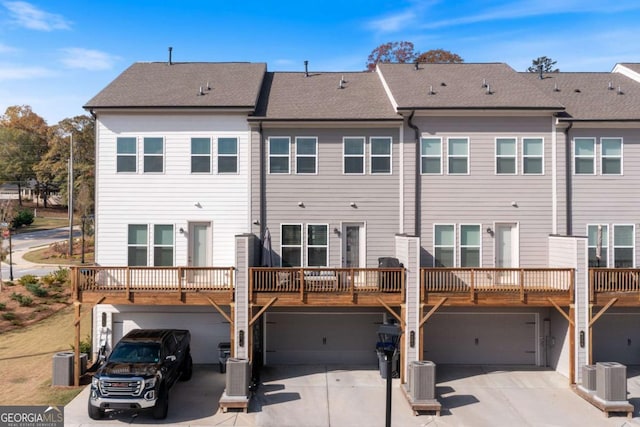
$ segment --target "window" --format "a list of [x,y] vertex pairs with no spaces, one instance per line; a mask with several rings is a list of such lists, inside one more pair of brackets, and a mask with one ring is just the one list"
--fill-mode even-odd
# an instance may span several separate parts
[[302,226],[298,224],[283,224],[281,227],[281,256],[282,258],[281,263],[283,267],[296,267],[302,265]]
[[544,170],[543,155],[544,151],[543,138],[523,138],[522,142],[523,158],[523,174],[543,174]]
[[392,142],[391,138],[385,137],[373,137],[370,139],[371,151],[371,174],[389,174],[392,172],[391,159],[391,150]]
[[309,224],[307,227],[307,266],[312,267],[320,267],[328,265],[328,225],[319,225]]
[[117,137],[117,172],[137,172],[137,139],[134,137]]
[[516,167],[517,159],[516,138],[496,138],[495,144],[496,162],[496,174],[510,174],[512,175],[517,173]]
[[574,138],[574,174],[595,174],[595,138]]
[[[588,239],[588,249],[589,267],[608,267],[608,225],[588,225],[587,229]],[[600,252],[598,254],[598,248]]]
[[635,259],[634,254],[634,243],[635,239],[634,234],[634,225],[614,225],[613,227],[614,237],[613,244],[614,268],[633,268]]
[[269,140],[269,173],[282,173],[289,174],[289,163],[290,141],[289,137],[271,137]]
[[618,175],[622,174],[622,138],[601,138],[601,174],[604,175],[609,174]]
[[234,137],[222,137],[218,139],[218,173],[238,173],[238,139]]
[[154,225],[154,266],[174,266],[173,262],[174,258],[173,254],[174,250],[173,248],[174,238],[174,229],[173,225]]
[[163,138],[159,137],[149,137],[144,139],[144,173],[159,173],[163,172]]
[[358,137],[343,138],[344,169],[344,174],[364,174],[364,145],[365,139]]
[[468,174],[469,142],[468,138],[448,138],[448,174]]
[[317,138],[313,137],[296,137],[296,173],[301,174],[315,174],[317,170]]
[[434,267],[455,267],[455,232],[454,225],[434,225]]
[[480,225],[460,225],[460,267],[480,267],[481,230]]
[[142,224],[140,225],[128,225],[128,266],[147,266],[147,248],[148,240],[147,235],[148,229],[147,225]]
[[421,172],[424,174],[441,174],[442,142],[440,138],[421,138]]
[[210,138],[191,138],[191,173],[211,173],[211,142]]

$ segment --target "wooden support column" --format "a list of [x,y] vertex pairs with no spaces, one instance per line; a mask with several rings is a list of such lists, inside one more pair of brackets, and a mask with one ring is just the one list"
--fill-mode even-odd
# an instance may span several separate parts
[[232,319],[234,318],[235,314],[235,303],[231,302],[233,303],[230,303],[230,317],[231,318],[227,317],[230,323],[230,357],[235,357],[235,343],[236,339],[235,336],[236,332],[235,329],[235,325]]
[[380,298],[377,298],[380,304],[398,321],[402,328],[403,330],[405,326],[405,322],[404,318],[399,315],[387,304]]
[[[401,353],[400,358],[400,364],[399,368],[400,372],[400,383],[403,384],[405,383],[405,377],[406,355]],[[405,349],[406,341],[406,329],[403,322],[399,346],[401,350]],[[406,304],[401,304],[401,318],[406,320]]]
[[[569,346],[570,350],[569,357],[569,378],[570,384],[575,384],[575,365],[576,357],[575,338],[576,332],[575,327],[569,327]],[[572,303],[569,308],[569,315],[568,315],[570,319],[575,319],[575,308]]]
[[78,387],[80,384],[80,366],[81,368],[80,359],[80,337],[81,329],[80,331],[81,313],[81,305],[82,305],[79,301],[75,301],[74,304],[75,319],[74,324],[75,329],[74,356],[74,386]]

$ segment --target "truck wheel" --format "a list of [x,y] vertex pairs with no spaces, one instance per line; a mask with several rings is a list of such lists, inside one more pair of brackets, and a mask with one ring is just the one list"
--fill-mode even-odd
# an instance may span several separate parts
[[88,406],[88,414],[91,419],[96,420],[102,419],[104,415],[105,411],[103,409],[93,406],[89,401]]
[[187,357],[186,357],[184,362],[183,363],[182,373],[180,379],[182,381],[187,381],[191,379],[193,370],[193,365],[192,358],[190,354],[187,354]]
[[152,414],[153,418],[158,419],[164,419],[167,417],[169,402],[168,390],[163,386],[160,390],[159,396],[157,401],[155,405],[152,410]]

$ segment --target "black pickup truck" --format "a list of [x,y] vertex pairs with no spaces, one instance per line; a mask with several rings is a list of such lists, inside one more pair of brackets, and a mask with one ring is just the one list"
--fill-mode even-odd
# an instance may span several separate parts
[[166,419],[169,403],[169,390],[177,380],[190,380],[192,373],[192,359],[190,353],[190,332],[186,330],[163,329],[151,330],[136,329],[128,333],[118,342],[109,356],[93,375],[88,405],[88,416],[93,419],[101,419],[107,409],[151,409],[154,419]]

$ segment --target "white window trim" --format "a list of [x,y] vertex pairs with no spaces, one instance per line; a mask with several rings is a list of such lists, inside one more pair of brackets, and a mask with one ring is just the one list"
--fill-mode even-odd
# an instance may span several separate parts
[[[189,164],[190,174],[197,175],[209,175],[213,174],[213,149],[212,138],[208,136],[192,136],[189,138],[190,146],[190,161],[194,157],[204,157],[209,156],[209,172],[194,172],[190,169],[192,168],[191,163]],[[193,154],[192,149],[193,149],[192,142],[193,139],[209,139],[209,148],[210,152],[208,155],[198,154]]]
[[[142,173],[145,174],[157,175],[161,175],[166,173],[166,138],[162,136],[143,136],[142,139]],[[152,171],[154,172],[145,172],[144,167],[145,160],[147,156],[152,157],[162,157],[162,171],[160,172]],[[162,154],[149,154],[145,153],[145,139],[155,139],[158,138],[162,139]]]
[[[342,150],[342,167],[343,175],[366,175],[366,145],[366,136],[347,136],[343,137]],[[357,139],[361,140],[363,149],[363,153],[360,155],[346,154],[345,151],[346,143],[345,139]],[[345,167],[345,159],[348,158],[357,157],[362,159],[362,173],[346,172]]]
[[[494,138],[494,175],[498,176],[503,175],[511,176],[518,175],[518,138],[509,136],[500,136]],[[502,155],[498,155],[498,139],[512,140],[514,145],[515,151],[513,156]],[[514,173],[500,173],[498,170],[498,158],[506,158],[513,159],[514,167]]]
[[[522,163],[521,167],[522,175],[541,176],[545,176],[545,138],[541,136],[527,136],[521,138],[522,154]],[[525,155],[524,148],[524,139],[541,140],[542,146],[542,152],[541,156],[537,156]],[[541,173],[529,173],[525,172],[524,162],[526,158],[541,158]]]
[[[443,137],[422,136],[420,140],[420,171],[421,175],[443,175],[444,171],[442,162],[443,156]],[[427,155],[423,153],[422,148],[422,140],[424,139],[438,140],[440,145],[440,152],[439,156],[431,155]],[[440,168],[440,173],[429,173],[424,171],[422,167],[422,160],[426,158],[436,158],[436,156],[439,160]]]
[[[631,268],[636,268],[636,249],[635,245],[636,233],[636,229],[635,224],[622,224],[613,224],[612,227],[613,232],[611,234],[612,243],[611,248],[612,248],[611,253],[612,265],[615,269],[616,258],[615,253],[616,248],[632,248],[632,264]],[[633,246],[615,246],[615,231],[616,227],[632,227],[632,236]]]
[[[282,264],[283,256],[282,258],[283,248],[299,247],[301,252],[300,259],[300,265],[303,266],[305,265],[305,255],[304,251],[305,233],[304,223],[281,223],[280,226],[280,265],[282,268]],[[301,241],[299,246],[295,245],[284,245],[283,242],[283,226],[299,226],[301,231],[300,234]]]
[[[137,174],[140,169],[140,163],[139,165],[140,160],[139,151],[140,151],[139,146],[140,142],[139,137],[135,136],[117,135],[116,138],[116,148],[115,146],[116,155],[115,174]],[[125,153],[127,154],[118,154],[118,138],[131,138],[135,139],[135,153],[133,154]],[[119,156],[131,157],[135,157],[135,163],[136,171],[118,171],[118,167],[117,162]]]
[[[152,228],[149,224],[139,223],[126,223],[127,231],[126,235],[127,237],[127,244],[126,263],[129,267],[129,248],[131,247],[140,248],[144,247],[146,250],[146,263],[144,267],[152,266],[154,260],[151,258],[153,255],[149,249],[150,242],[153,242],[151,232],[152,234]],[[129,226],[146,226],[146,236],[147,238],[145,244],[129,244]]]
[[443,267],[446,268],[453,268],[458,265],[456,245],[457,239],[457,229],[456,224],[452,223],[434,223],[432,231],[433,252],[432,259],[432,267],[436,267],[435,263],[436,261],[436,248],[449,248],[452,246],[440,246],[436,245],[436,233],[435,231],[437,226],[452,226],[454,235],[453,238],[453,267]]
[[[597,224],[589,223],[586,226],[586,235],[589,236],[589,227],[598,227],[598,225],[602,226],[603,230],[606,228],[607,240],[603,239],[602,244],[602,249],[606,249],[607,256],[604,260],[603,258],[604,264],[600,267],[604,268],[608,268],[609,264],[609,260],[611,256],[611,252],[609,249],[609,241],[611,235],[610,228],[609,224],[595,223]],[[587,246],[588,250],[592,248],[597,248],[597,241],[595,246],[589,245],[587,240]],[[603,233],[604,235],[604,230]]]
[[[470,175],[471,171],[470,162],[470,137],[448,137],[447,140],[447,165],[446,163],[447,169],[447,175],[457,175],[461,176]],[[455,156],[451,155],[450,142],[453,139],[462,139],[466,140],[467,151],[466,155],[467,165],[467,173],[452,173],[450,170],[450,163],[449,161],[452,157],[457,158],[462,158],[462,156],[456,155]]]
[[[462,248],[479,248],[479,266],[475,267],[463,267],[466,268],[481,268],[483,264],[482,262],[483,258],[482,232],[482,224],[476,223],[462,223],[458,225],[457,235],[458,239],[457,244],[459,253],[457,258],[458,262],[456,265],[461,268],[462,252]],[[471,246],[467,245],[463,246],[461,241],[462,233],[462,226],[471,226],[478,227],[479,235],[479,242],[478,246]]]
[[[328,223],[307,223],[304,228],[303,232],[304,250],[304,266],[308,267],[308,252],[309,248],[326,248],[326,252],[325,267],[329,267],[330,253],[330,231]],[[327,241],[326,245],[308,245],[308,226],[325,226],[327,233]],[[315,266],[310,268],[316,268]]]
[[[295,145],[296,149],[295,158],[295,164],[296,174],[305,175],[317,175],[319,171],[318,170],[318,163],[319,165],[318,156],[319,150],[318,137],[314,136],[295,136]],[[315,140],[315,155],[303,154],[298,153],[298,139],[311,139]],[[315,172],[312,173],[308,172],[298,172],[298,158],[309,158],[313,157],[315,166]]]
[[[369,136],[369,171],[370,175],[393,175],[393,138],[388,136]],[[389,144],[389,154],[385,155],[373,154],[372,143],[373,139],[383,139],[388,140]],[[389,158],[389,172],[373,172],[372,162],[373,158]]]
[[[596,159],[597,155],[596,150],[596,138],[592,137],[574,137],[572,141],[572,150],[573,148],[572,157],[572,175],[583,176],[596,175]],[[576,158],[589,158],[586,156],[576,156],[576,139],[589,139],[593,141],[593,172],[589,174],[585,173],[577,173],[576,168]]]
[[[624,176],[623,164],[624,166],[624,141],[622,137],[600,137],[600,149],[599,153],[600,163],[600,169],[599,173],[603,176]],[[602,147],[602,139],[616,139],[620,140],[620,154],[619,158],[620,164],[620,174],[607,174],[603,173],[603,161],[605,158]],[[618,157],[606,156],[612,158],[616,158]]]
[[[215,145],[216,161],[214,162],[215,166],[215,173],[219,175],[236,175],[240,174],[240,138],[237,136],[219,136],[215,138]],[[236,141],[236,155],[222,154],[219,153],[219,139],[222,138],[234,138]],[[220,172],[219,169],[219,161],[218,163],[220,157],[236,157],[236,172]]]
[[[290,175],[292,171],[291,170],[291,137],[287,136],[268,136],[267,157],[268,173],[275,175]],[[271,145],[271,139],[288,139],[288,151],[287,158],[288,170],[286,173],[280,172],[271,172],[271,163],[270,161],[272,157],[286,157],[283,155],[278,154],[273,156],[270,149]]]

